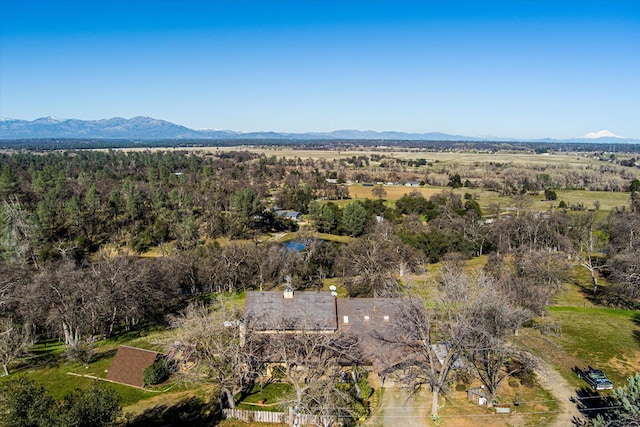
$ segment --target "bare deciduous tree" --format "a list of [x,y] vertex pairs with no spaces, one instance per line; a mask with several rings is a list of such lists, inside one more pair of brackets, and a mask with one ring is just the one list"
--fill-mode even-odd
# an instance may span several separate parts
[[326,377],[314,382],[304,395],[300,406],[298,412],[317,416],[319,421],[323,427],[330,427],[334,425],[340,425],[340,421],[357,419],[365,413],[365,409],[336,377]]
[[528,317],[528,311],[511,307],[498,292],[494,283],[482,274],[471,277],[464,272],[459,263],[446,262],[443,267],[437,282],[435,304],[425,304],[424,300],[413,298],[402,299],[403,315],[396,334],[414,354],[412,362],[405,371],[403,381],[414,393],[428,385],[432,392],[432,415],[437,417],[439,395],[447,392],[452,370],[461,366],[473,367],[482,381],[492,387],[492,394],[503,380],[514,373],[505,369],[507,361],[516,355],[515,348],[508,344],[508,336],[513,334]]
[[640,251],[635,252],[621,253],[612,258],[609,263],[609,268],[614,289],[620,294],[635,299],[640,298],[640,266],[638,262]]
[[329,334],[305,328],[292,333],[284,327],[272,333],[262,335],[262,339],[274,362],[282,365],[285,376],[295,389],[295,403],[298,407],[302,407],[308,393],[313,387],[317,387],[319,381],[326,379],[332,381],[337,379],[341,366],[355,362],[357,339],[349,334],[339,333]]
[[[351,287],[350,294],[355,295],[366,295],[376,297],[386,297],[398,295],[401,287],[395,277],[396,268],[400,265],[404,267],[411,262],[412,251],[396,237],[387,233],[374,233],[355,240],[343,249],[342,256],[339,262],[342,266],[343,274],[348,281],[347,285]],[[383,229],[384,225],[379,225],[378,229]]]
[[[463,305],[465,297],[464,291],[465,283],[451,272],[445,271],[440,283],[446,284],[434,307],[428,307],[425,300],[421,298],[410,298],[402,299],[401,315],[398,323],[394,326],[397,330],[395,334],[400,344],[404,344],[412,353],[411,362],[402,375],[402,382],[415,394],[424,387],[430,386],[432,394],[432,403],[431,414],[435,417],[438,413],[439,395],[447,392],[451,371],[465,350],[467,343],[466,336],[469,330],[469,318]],[[439,354],[433,352],[438,347]]]
[[96,303],[92,306],[96,312],[91,315],[100,321],[93,326],[93,334],[101,333],[108,336],[113,335],[116,325],[123,325],[126,330],[136,326],[142,319],[152,317],[159,312],[163,312],[166,305],[170,304],[170,299],[176,297],[176,285],[172,286],[167,276],[171,276],[173,271],[164,271],[165,267],[170,267],[170,263],[164,263],[160,266],[154,266],[152,261],[124,254],[109,254],[102,252],[86,273],[90,278],[95,291]]
[[600,233],[596,233],[598,225],[596,216],[594,212],[589,212],[585,213],[579,212],[574,214],[570,218],[570,227],[571,231],[570,236],[573,243],[572,254],[575,255],[581,265],[588,270],[591,276],[591,283],[594,294],[598,288],[598,272],[601,268],[600,258],[597,254],[604,246],[604,242]]
[[80,345],[83,335],[90,333],[93,325],[92,313],[96,313],[95,304],[96,291],[87,280],[87,276],[71,262],[62,262],[42,269],[25,289],[21,309],[26,317],[40,322],[45,321],[47,325],[64,337],[66,345],[74,347]]
[[372,190],[372,195],[377,198],[379,199],[383,199],[386,197],[387,193],[383,186],[381,185],[376,185]]
[[523,351],[519,349],[510,342],[509,338],[515,334],[530,317],[528,310],[512,306],[507,302],[491,281],[481,276],[473,304],[469,307],[470,329],[466,335],[465,357],[471,365],[480,380],[489,392],[488,403],[490,407],[495,399],[498,388],[507,378],[531,365],[531,358]]
[[518,252],[509,257],[494,253],[489,256],[484,271],[492,280],[500,291],[503,298],[513,305],[528,309],[539,315],[544,316],[546,308],[551,303],[551,298],[562,290],[562,286],[570,276],[571,264],[565,253],[559,252],[540,251]]
[[28,329],[22,327],[22,325],[16,324],[11,318],[0,319],[0,365],[2,365],[5,377],[9,375],[8,365],[13,361],[23,355],[32,344],[32,340]]
[[209,307],[195,304],[190,305],[182,314],[171,318],[171,324],[179,330],[180,339],[179,344],[187,356],[187,361],[196,364],[189,372],[200,378],[204,377],[210,379],[219,386],[219,396],[221,404],[234,409],[240,394],[250,391],[258,375],[262,365],[257,355],[257,343],[254,339],[249,327],[243,326],[239,310],[235,309],[230,303],[225,301]]

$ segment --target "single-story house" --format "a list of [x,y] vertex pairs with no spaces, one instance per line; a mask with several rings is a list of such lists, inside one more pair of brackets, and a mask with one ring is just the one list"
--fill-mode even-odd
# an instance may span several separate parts
[[375,373],[383,377],[398,367],[406,366],[416,354],[398,338],[402,307],[397,298],[338,298],[327,292],[295,292],[288,285],[284,292],[272,291],[263,292],[247,291],[244,309],[245,325],[256,333],[265,335],[266,340],[269,334],[284,331],[288,333],[315,333],[330,334],[343,332],[352,334],[358,338],[357,351],[357,358],[372,368]]

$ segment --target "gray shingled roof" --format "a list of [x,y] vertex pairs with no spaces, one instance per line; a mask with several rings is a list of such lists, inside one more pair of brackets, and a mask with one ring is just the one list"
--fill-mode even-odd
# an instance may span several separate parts
[[[402,333],[402,320],[403,307],[398,299],[388,298],[334,298],[327,292],[295,292],[293,299],[285,299],[283,292],[264,292],[248,291],[245,302],[245,320],[250,327],[258,331],[340,331],[357,336],[361,360],[372,365],[375,371],[381,374],[398,366],[413,363],[416,356],[398,334]],[[264,348],[269,348],[266,340]]]
[[294,292],[293,299],[285,299],[283,292],[273,291],[265,292],[249,291],[246,296],[244,313],[246,322],[258,331],[279,330],[312,330],[335,331],[337,327],[335,300],[328,292]]
[[409,349],[403,344],[398,336],[402,307],[397,299],[387,298],[339,298],[337,302],[338,328],[342,331],[353,334],[360,339],[359,345],[364,361],[372,364],[376,372],[381,373],[399,364],[407,361],[407,357],[411,356]]

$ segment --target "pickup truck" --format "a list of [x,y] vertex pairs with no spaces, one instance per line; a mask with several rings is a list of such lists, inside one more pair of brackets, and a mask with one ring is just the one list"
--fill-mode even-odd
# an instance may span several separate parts
[[589,366],[587,369],[581,369],[577,368],[576,372],[578,376],[583,379],[592,387],[594,391],[607,390],[613,389],[613,384],[601,370],[595,369]]

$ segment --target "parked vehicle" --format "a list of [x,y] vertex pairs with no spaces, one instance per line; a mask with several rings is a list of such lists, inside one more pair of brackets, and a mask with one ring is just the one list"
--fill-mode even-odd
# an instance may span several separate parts
[[579,377],[583,379],[596,391],[605,390],[609,390],[613,389],[613,384],[601,370],[595,369],[590,366],[586,369],[582,369],[576,368],[576,372]]

